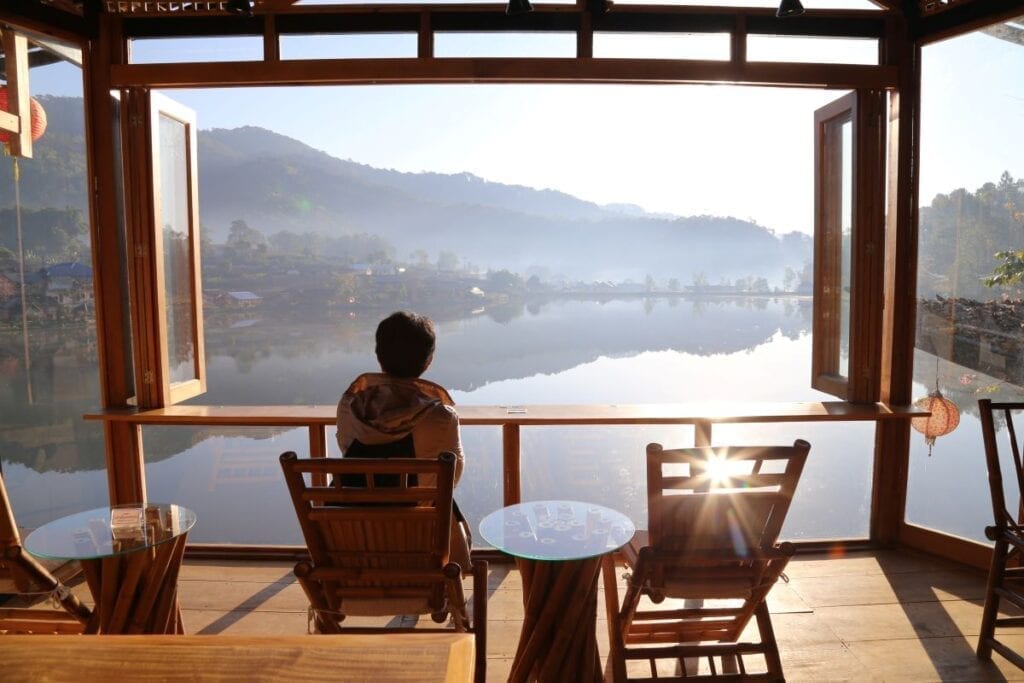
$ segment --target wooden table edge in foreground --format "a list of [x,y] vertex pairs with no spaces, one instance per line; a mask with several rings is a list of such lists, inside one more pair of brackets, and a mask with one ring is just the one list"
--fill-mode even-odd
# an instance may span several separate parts
[[345,681],[349,683],[395,681],[454,683],[472,682],[474,671],[474,642],[471,634],[400,633],[383,635],[222,636],[218,635],[58,636],[6,636],[0,639],[0,659],[5,683],[39,681],[78,683],[101,680],[164,681],[169,682],[202,681]]

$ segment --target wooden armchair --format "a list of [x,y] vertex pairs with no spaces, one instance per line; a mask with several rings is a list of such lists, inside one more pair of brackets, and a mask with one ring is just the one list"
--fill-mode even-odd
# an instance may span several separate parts
[[20,538],[2,476],[0,476],[0,593],[34,595],[48,594],[64,611],[41,608],[0,608],[0,634],[53,633],[81,633],[92,612],[79,602],[77,598],[44,567],[22,548]]
[[[998,617],[1003,601],[1016,610],[1024,610],[1024,567],[1021,560],[1024,555],[1024,465],[1014,428],[1014,414],[1024,410],[1024,403],[995,403],[988,399],[981,399],[979,407],[993,510],[994,524],[985,529],[986,536],[994,543],[977,651],[978,658],[989,660],[994,650],[1023,670],[1024,658],[996,638],[996,627],[1024,627],[1024,617],[1016,616]],[[1011,484],[1018,500],[1016,509],[1012,514],[1007,506],[1002,475],[997,427],[1003,427],[1007,433],[1003,461],[1007,453],[1014,470]]]
[[[312,617],[319,633],[402,631],[427,634],[444,628],[389,629],[385,627],[341,627],[347,616],[430,614],[436,623],[444,623],[450,613],[455,630],[474,633],[477,681],[484,681],[486,660],[487,562],[473,561],[473,609],[470,617],[464,595],[460,565],[449,560],[455,456],[443,452],[438,459],[402,458],[381,459],[347,458],[299,459],[294,452],[286,452],[279,458],[312,561],[298,563],[294,571],[311,604]],[[357,474],[366,486],[331,486],[328,481],[352,481]]]
[[[696,680],[730,677],[746,680],[783,680],[782,668],[765,598],[795,551],[791,543],[776,543],[810,447],[806,441],[798,440],[790,447],[739,447],[666,450],[654,442],[647,447],[648,507],[649,531],[639,531],[621,551],[629,571],[626,592],[620,605],[613,557],[604,558],[604,581],[610,640],[610,669],[614,680],[623,681],[637,669],[626,664],[646,660],[649,671],[643,678],[678,676]],[[753,615],[761,642],[742,642],[742,633]],[[749,666],[762,658],[765,666]]]

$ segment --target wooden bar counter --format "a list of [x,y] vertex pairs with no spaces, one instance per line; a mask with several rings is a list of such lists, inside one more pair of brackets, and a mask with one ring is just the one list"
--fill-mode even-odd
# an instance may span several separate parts
[[385,635],[318,635],[258,637],[181,635],[173,636],[8,636],[0,638],[1,679],[6,683],[117,681],[163,682],[224,681],[259,681],[280,682],[345,681],[349,683],[393,681],[460,683],[473,681],[474,643],[471,634],[420,634],[400,633]]

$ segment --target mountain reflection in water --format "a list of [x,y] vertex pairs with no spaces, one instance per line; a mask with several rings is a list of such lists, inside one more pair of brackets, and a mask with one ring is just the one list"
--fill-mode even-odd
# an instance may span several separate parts
[[[457,403],[501,405],[729,401],[814,401],[827,397],[810,389],[810,300],[796,297],[732,298],[640,297],[602,300],[551,299],[474,313],[422,309],[437,322],[438,350],[427,377],[450,388]],[[190,537],[194,542],[302,543],[280,474],[276,457],[284,450],[308,451],[307,431],[241,428],[146,427],[144,433],[149,499],[183,504],[197,512],[199,520]],[[3,439],[4,473],[22,524],[32,526],[72,510],[106,504],[102,433],[97,424],[83,425],[80,415],[94,409],[99,392],[94,346],[91,357],[72,357],[56,342],[33,351],[32,384],[38,395],[48,386],[50,405],[26,405],[24,365],[10,362],[2,398],[9,425]],[[207,319],[208,393],[192,401],[201,404],[333,404],[355,375],[375,368],[372,337],[378,319],[390,311],[364,312],[342,320],[282,320],[250,310],[242,320]],[[523,499],[571,497],[609,505],[630,514],[642,527],[646,520],[643,449],[650,440],[681,447],[693,443],[692,427],[540,427],[522,429]],[[786,529],[788,537],[864,536],[867,531],[873,425],[844,423],[825,425],[718,426],[714,442],[787,443],[798,437],[812,441],[812,454]],[[501,430],[490,426],[463,429],[467,466],[456,496],[472,521],[501,505]],[[4,358],[19,358],[18,338],[4,338]],[[73,396],[58,390],[70,372],[77,380]],[[336,455],[332,429],[327,438]]]

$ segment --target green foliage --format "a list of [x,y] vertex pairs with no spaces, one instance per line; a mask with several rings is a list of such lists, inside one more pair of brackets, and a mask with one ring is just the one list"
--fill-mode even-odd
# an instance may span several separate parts
[[[87,229],[84,216],[78,209],[68,207],[63,209],[48,208],[40,209],[22,209],[21,214],[23,248],[27,263],[34,267],[39,267],[45,264],[82,259],[87,252]],[[15,209],[2,209],[0,213],[0,247],[13,253],[17,252],[17,217]]]
[[1024,250],[999,251],[994,255],[996,259],[1002,261],[994,270],[992,275],[983,279],[983,283],[988,287],[1016,285],[1024,281]]
[[266,238],[263,233],[249,226],[244,220],[236,219],[231,224],[227,241],[228,247],[237,252],[247,254],[255,250],[262,245],[265,252]]
[[441,250],[438,255],[437,264],[438,270],[449,271],[453,271],[458,268],[459,260],[457,254],[451,251]]
[[495,293],[506,292],[520,288],[524,285],[523,280],[520,276],[505,269],[488,271],[486,276],[488,288]]
[[1018,255],[1024,247],[1024,180],[1014,178],[1005,171],[997,183],[987,183],[972,193],[964,189],[937,195],[928,207],[922,207],[920,217],[919,294],[926,299],[934,295],[981,300],[990,300],[1000,295],[991,288],[1012,286],[1020,283],[1024,268]]

